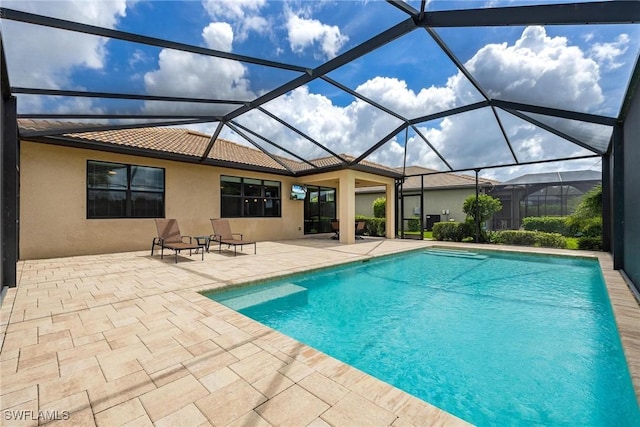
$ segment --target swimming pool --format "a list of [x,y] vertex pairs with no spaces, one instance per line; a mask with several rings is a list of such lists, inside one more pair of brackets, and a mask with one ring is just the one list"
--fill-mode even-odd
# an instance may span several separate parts
[[598,263],[589,259],[488,252],[469,253],[421,250],[269,282],[254,286],[206,295],[267,325],[477,425],[533,424],[550,425],[640,425],[640,413]]

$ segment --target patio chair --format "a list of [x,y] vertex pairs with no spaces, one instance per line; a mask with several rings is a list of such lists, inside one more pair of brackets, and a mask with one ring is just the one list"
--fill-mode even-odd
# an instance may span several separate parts
[[334,234],[335,235],[331,236],[331,239],[338,240],[339,238],[339,220],[337,219],[333,219],[330,221],[331,225],[331,229]]
[[357,220],[356,223],[356,227],[355,231],[356,239],[362,239],[364,234],[366,230],[365,229],[366,221],[362,220]]
[[[177,263],[178,257],[178,253],[182,250],[189,250],[190,257],[193,249],[197,251],[202,248],[202,261],[204,258],[204,245],[193,243],[191,237],[181,235],[178,225],[177,220],[173,219],[155,219],[158,236],[153,238],[151,250],[151,256],[153,256],[155,246],[160,246],[161,250],[161,259],[163,259],[163,254],[164,248],[170,249],[175,252],[175,263]],[[189,242],[184,242],[187,237]]]
[[[256,241],[243,240],[243,233],[232,233],[228,220],[224,219],[210,219],[214,234],[211,235],[211,240],[219,243],[219,254],[221,251],[221,246],[225,244],[229,246],[234,245],[234,256],[237,256],[237,246],[240,246],[242,251],[244,245],[254,245],[254,254],[256,254]],[[239,235],[239,239],[235,237]]]

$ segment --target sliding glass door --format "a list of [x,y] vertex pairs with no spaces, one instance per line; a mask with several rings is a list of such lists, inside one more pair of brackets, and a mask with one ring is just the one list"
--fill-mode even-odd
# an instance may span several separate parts
[[307,186],[307,195],[305,200],[304,215],[304,234],[326,233],[331,232],[331,219],[336,218],[336,189],[334,188]]

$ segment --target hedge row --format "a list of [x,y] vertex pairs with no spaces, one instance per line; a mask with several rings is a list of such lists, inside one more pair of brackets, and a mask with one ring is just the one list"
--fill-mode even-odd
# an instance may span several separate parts
[[534,231],[550,233],[558,233],[566,237],[572,236],[572,232],[566,221],[567,217],[555,217],[544,216],[540,217],[527,217],[522,220],[522,228],[527,231]]
[[527,217],[522,220],[522,228],[527,231],[534,231],[552,233],[558,233],[567,237],[580,236],[589,237],[597,237],[602,236],[602,222],[601,218],[593,218],[582,220],[577,224],[572,224],[571,217],[544,217]]
[[438,222],[433,225],[432,234],[433,238],[440,241],[446,241],[444,240],[460,242],[467,237],[470,237],[474,235],[473,224],[466,222]]
[[550,247],[555,248],[566,248],[567,243],[565,237],[558,233],[553,233],[513,230],[504,230],[493,233],[491,241],[494,243],[503,244]]
[[602,243],[602,239],[600,236],[596,237],[591,237],[586,236],[578,238],[578,249],[584,250],[588,250],[601,251],[603,246]]

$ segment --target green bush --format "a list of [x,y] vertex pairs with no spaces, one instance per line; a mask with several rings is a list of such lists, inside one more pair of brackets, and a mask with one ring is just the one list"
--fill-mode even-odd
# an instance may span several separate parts
[[432,234],[434,239],[441,241],[452,241],[461,242],[464,238],[472,237],[473,231],[472,223],[448,222],[438,222],[433,225],[433,230]]
[[582,227],[580,231],[581,236],[586,237],[597,237],[601,239],[602,233],[602,219],[598,217],[594,217],[584,221]]
[[536,235],[536,245],[538,246],[556,248],[567,248],[567,243],[566,238],[562,235],[558,233],[553,233],[538,232]]
[[413,218],[408,220],[408,230],[406,231],[415,232],[420,231],[420,218]]
[[541,217],[527,217],[523,219],[522,224],[523,229],[529,231],[536,231],[550,233],[558,233],[564,236],[571,236],[572,234],[566,220],[568,217],[557,217],[543,216]]
[[365,234],[371,236],[385,236],[385,232],[386,228],[385,218],[380,218],[370,217],[362,215],[356,215],[355,220],[365,220]]
[[380,197],[376,199],[375,199],[373,203],[373,207],[374,217],[377,218],[385,218],[386,216],[386,198],[384,197]]
[[530,246],[534,246],[536,239],[536,232],[531,231],[511,230],[504,230],[495,232],[495,243],[502,244],[521,245]]
[[491,242],[499,244],[506,244],[528,246],[537,246],[559,248],[566,248],[567,244],[565,237],[558,233],[553,233],[537,232],[525,230],[503,230],[492,233]]
[[584,236],[579,238],[578,239],[578,249],[583,250],[587,250],[602,251],[602,239],[600,236],[596,237],[590,237]]

